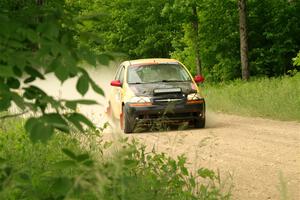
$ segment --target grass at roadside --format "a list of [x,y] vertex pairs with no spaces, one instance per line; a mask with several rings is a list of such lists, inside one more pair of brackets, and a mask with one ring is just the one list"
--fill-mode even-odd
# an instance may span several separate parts
[[23,129],[24,121],[19,119],[0,121],[0,199],[103,199],[107,200],[128,199],[132,200],[149,199],[171,199],[177,200],[186,199],[230,199],[229,194],[221,192],[219,175],[210,170],[203,168],[192,174],[186,167],[186,161],[184,155],[174,159],[162,153],[146,152],[144,147],[134,141],[128,141],[124,139],[118,142],[118,148],[112,143],[103,141],[99,132],[93,131],[86,135],[72,134],[58,134],[46,144],[38,143],[32,144]]
[[272,79],[264,78],[258,79],[247,82],[239,80],[234,81],[227,84],[205,85],[203,90],[205,94],[207,102],[207,106],[210,110],[242,115],[264,117],[273,119],[288,120],[293,120],[300,121],[300,72],[293,77],[289,77],[271,78]]

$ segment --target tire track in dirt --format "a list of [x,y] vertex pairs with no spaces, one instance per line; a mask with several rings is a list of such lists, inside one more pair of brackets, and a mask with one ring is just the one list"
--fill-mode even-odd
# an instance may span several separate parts
[[153,148],[160,152],[167,152],[172,156],[176,156],[184,153],[188,157],[189,165],[192,171],[200,167],[205,167],[216,170],[219,169],[224,179],[232,175],[232,181],[227,180],[228,184],[233,183],[233,199],[280,199],[282,186],[280,182],[280,174],[282,174],[284,184],[286,184],[288,195],[290,199],[300,199],[300,123],[278,121],[221,114],[208,113],[208,124],[206,129],[191,129],[191,130],[133,134],[129,136],[138,139],[143,143],[147,145],[149,149]]

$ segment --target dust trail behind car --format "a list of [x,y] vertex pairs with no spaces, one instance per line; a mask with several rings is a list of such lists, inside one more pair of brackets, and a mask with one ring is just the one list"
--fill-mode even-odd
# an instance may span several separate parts
[[[104,114],[106,105],[106,98],[96,93],[90,88],[87,94],[82,97],[76,90],[77,77],[70,79],[66,81],[62,84],[53,74],[49,74],[46,76],[46,80],[38,80],[34,82],[34,84],[44,90],[47,94],[56,97],[54,98],[67,99],[91,99],[97,101],[100,105],[79,105],[79,112],[83,113],[99,126],[102,126],[107,120]],[[111,63],[111,66],[105,66],[89,67],[87,70],[92,79],[103,89],[107,96],[109,92],[109,86],[110,82],[113,78],[115,70],[115,65]]]

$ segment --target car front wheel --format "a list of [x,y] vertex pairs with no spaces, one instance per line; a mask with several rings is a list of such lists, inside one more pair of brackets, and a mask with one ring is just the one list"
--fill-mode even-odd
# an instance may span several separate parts
[[194,124],[195,128],[205,128],[205,116],[204,118],[200,117],[196,119],[195,118]]
[[121,127],[124,131],[124,133],[132,133],[134,129],[135,125],[135,123],[136,123],[134,118],[130,115],[129,110],[125,107],[127,106],[123,106],[121,117],[120,122],[121,120]]

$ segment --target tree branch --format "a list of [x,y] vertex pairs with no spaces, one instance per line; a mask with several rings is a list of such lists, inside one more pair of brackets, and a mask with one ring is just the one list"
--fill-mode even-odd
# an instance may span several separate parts
[[9,118],[17,117],[25,114],[29,112],[30,111],[23,111],[23,112],[15,114],[7,114],[9,115],[0,116],[0,120],[6,119]]

